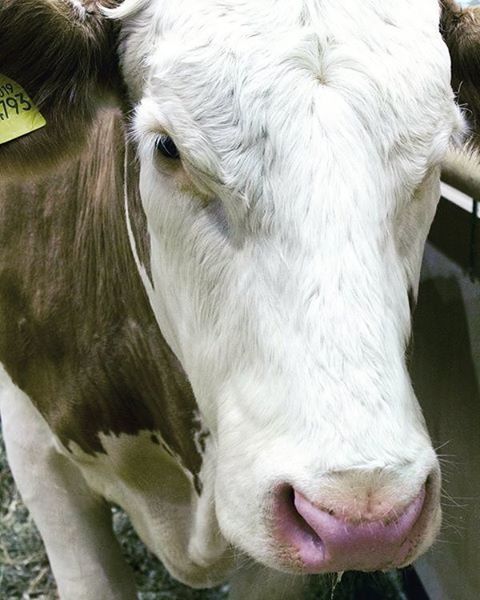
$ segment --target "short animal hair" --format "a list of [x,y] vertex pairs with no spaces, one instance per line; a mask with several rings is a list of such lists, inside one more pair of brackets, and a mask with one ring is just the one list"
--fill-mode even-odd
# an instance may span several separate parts
[[[0,145],[0,163],[2,167],[2,174],[31,172],[45,169],[61,160],[69,158],[83,147],[86,133],[98,109],[118,86],[115,25],[100,12],[100,2],[91,0],[1,0],[0,5],[0,73],[9,77],[21,85],[39,108],[48,123],[46,127],[14,141]],[[117,2],[107,1],[101,4],[114,7]]]

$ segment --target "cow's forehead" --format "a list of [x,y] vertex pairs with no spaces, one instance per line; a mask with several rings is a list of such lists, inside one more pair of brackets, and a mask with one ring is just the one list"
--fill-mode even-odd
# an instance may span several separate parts
[[[449,57],[438,30],[439,9],[436,1],[398,2],[277,1],[235,2],[204,1],[195,3],[160,0],[145,3],[142,11],[126,19],[127,42],[124,59],[129,82],[138,100],[148,97],[158,118],[158,124],[189,144],[193,153],[211,151],[212,159],[232,157],[232,179],[245,179],[238,156],[248,157],[242,164],[253,164],[259,157],[269,155],[265,145],[284,146],[284,153],[310,145],[320,150],[321,145],[361,144],[366,149],[373,140],[380,155],[390,155],[393,147],[408,146],[411,154],[420,152],[430,161],[426,147],[443,131],[447,138],[456,121],[450,88]],[[223,160],[229,178],[228,163]]]
[[363,36],[374,33],[383,24],[394,29],[424,30],[430,26],[437,27],[440,9],[437,0],[367,0],[360,3],[356,0],[280,0],[126,0],[113,12],[122,19],[137,19],[138,24],[153,26],[156,34],[163,36],[174,30],[178,33],[182,31],[187,35],[205,33],[211,36],[228,38],[232,36],[250,38],[297,27],[313,25],[340,37]]
[[116,12],[124,21],[126,38],[133,39],[126,56],[132,76],[143,74],[143,67],[154,68],[153,53],[160,45],[162,54],[171,54],[165,43],[179,46],[185,50],[211,46],[224,49],[230,48],[237,57],[241,55],[261,57],[258,51],[261,47],[265,57],[281,51],[284,46],[287,53],[296,39],[308,38],[309,31],[315,35],[321,47],[350,44],[364,45],[379,56],[382,52],[395,54],[401,48],[408,52],[409,48],[419,52],[423,44],[440,39],[438,28],[439,8],[437,0],[403,0],[396,2],[381,0],[352,1],[320,0],[126,0]]

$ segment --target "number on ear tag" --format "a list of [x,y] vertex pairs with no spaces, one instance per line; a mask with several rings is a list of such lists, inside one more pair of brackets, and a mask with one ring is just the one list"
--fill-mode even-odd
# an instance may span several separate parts
[[5,143],[34,131],[45,126],[46,121],[25,91],[19,84],[4,75],[0,74],[0,144]]

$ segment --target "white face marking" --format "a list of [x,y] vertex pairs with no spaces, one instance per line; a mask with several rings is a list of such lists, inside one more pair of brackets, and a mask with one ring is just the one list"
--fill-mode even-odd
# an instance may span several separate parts
[[[410,330],[408,291],[417,289],[422,250],[438,197],[439,165],[452,135],[462,125],[450,86],[449,56],[438,31],[438,1],[359,2],[270,0],[245,2],[151,0],[135,13],[129,14],[136,1],[128,1],[119,9],[125,20],[124,71],[137,108],[134,124],[141,167],[140,189],[151,235],[153,287],[148,292],[161,329],[189,376],[205,423],[214,436],[216,447],[215,483],[216,509],[224,535],[261,561],[274,564],[265,517],[265,497],[276,483],[288,481],[315,497],[329,472],[350,469],[383,469],[395,477],[405,501],[411,500],[437,463],[405,368],[404,353]],[[183,156],[180,162],[167,161],[155,152],[155,139],[168,132]]]

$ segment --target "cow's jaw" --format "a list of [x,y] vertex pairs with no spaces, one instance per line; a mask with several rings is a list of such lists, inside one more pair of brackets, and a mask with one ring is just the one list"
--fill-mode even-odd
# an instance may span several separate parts
[[[150,232],[152,284],[145,282],[160,327],[191,381],[204,420],[212,435],[210,476],[220,528],[229,541],[262,562],[278,569],[306,571],[384,568],[412,560],[432,542],[440,520],[438,464],[406,372],[404,354],[410,331],[409,292],[416,293],[422,250],[438,197],[439,163],[459,122],[449,85],[449,56],[439,37],[437,2],[424,3],[415,23],[407,18],[407,6],[381,10],[375,1],[348,9],[328,0],[318,4],[322,19],[312,20],[299,1],[297,18],[290,2],[284,9],[284,28],[278,19],[263,33],[265,5],[258,8],[258,33],[250,22],[256,11],[252,2],[240,31],[220,15],[214,0],[188,17],[168,2],[148,2],[144,13],[127,19],[124,64],[133,97],[139,101],[134,122],[141,168],[140,190]],[[171,134],[180,150],[182,162],[169,163],[155,155],[155,138],[164,131]],[[340,540],[339,529],[351,527],[353,544],[371,545],[374,540],[363,533],[370,526],[379,528],[380,550],[367,555]],[[313,532],[309,539],[319,550],[317,559],[299,545],[298,514]],[[392,523],[402,534],[402,542],[386,529]],[[370,17],[376,27],[363,27]],[[153,24],[145,35],[148,18]]]

